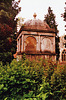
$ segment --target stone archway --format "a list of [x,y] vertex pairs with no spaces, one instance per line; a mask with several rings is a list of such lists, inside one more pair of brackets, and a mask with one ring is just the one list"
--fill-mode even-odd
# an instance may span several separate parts
[[66,61],[66,50],[63,50],[62,55],[62,61]]
[[25,43],[25,52],[29,53],[30,52],[36,52],[36,39],[33,37],[27,37]]

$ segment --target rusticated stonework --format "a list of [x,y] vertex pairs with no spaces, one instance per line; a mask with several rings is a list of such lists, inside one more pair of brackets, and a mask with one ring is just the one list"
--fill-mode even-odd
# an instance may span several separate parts
[[31,60],[35,59],[40,58],[42,57],[43,59],[47,58],[51,58],[51,56],[53,60],[56,60],[55,47],[55,31],[49,27],[47,23],[38,19],[37,20],[35,15],[35,18],[33,20],[29,20],[23,24],[25,25],[23,26],[22,26],[18,34],[17,35],[17,60],[18,58],[21,59],[23,54],[24,53],[25,53],[27,58],[31,59]]

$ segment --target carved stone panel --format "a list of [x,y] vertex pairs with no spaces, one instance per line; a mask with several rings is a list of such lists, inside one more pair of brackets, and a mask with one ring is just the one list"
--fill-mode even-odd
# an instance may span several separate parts
[[50,39],[48,38],[44,38],[43,40],[42,38],[41,45],[41,51],[50,51],[51,53],[51,50],[52,44]]

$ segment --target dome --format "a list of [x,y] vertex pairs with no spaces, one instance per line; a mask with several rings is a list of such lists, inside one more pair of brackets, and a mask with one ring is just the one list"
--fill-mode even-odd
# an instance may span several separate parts
[[24,30],[25,31],[38,31],[41,32],[39,31],[44,32],[55,32],[53,28],[52,30],[46,22],[39,19],[36,19],[36,15],[37,16],[35,12],[33,16],[35,18],[30,20],[29,20],[25,22],[20,31]]
[[44,27],[46,30],[46,28],[50,28],[48,24],[45,22],[39,19],[32,19],[27,21],[23,24],[26,26],[31,26],[40,27]]

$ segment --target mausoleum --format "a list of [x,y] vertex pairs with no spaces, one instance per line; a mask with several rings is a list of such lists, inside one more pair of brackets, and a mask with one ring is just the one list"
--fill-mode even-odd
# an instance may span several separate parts
[[45,22],[39,19],[36,19],[36,15],[37,16],[35,12],[33,16],[35,18],[30,20],[29,20],[25,22],[23,26],[22,26],[20,30],[17,34],[17,59],[21,59],[24,53],[26,54],[26,57],[32,60],[35,59],[40,58],[42,57],[43,59],[47,58],[51,58],[51,56],[53,60],[56,60],[55,45],[55,30],[50,28],[48,24]]

